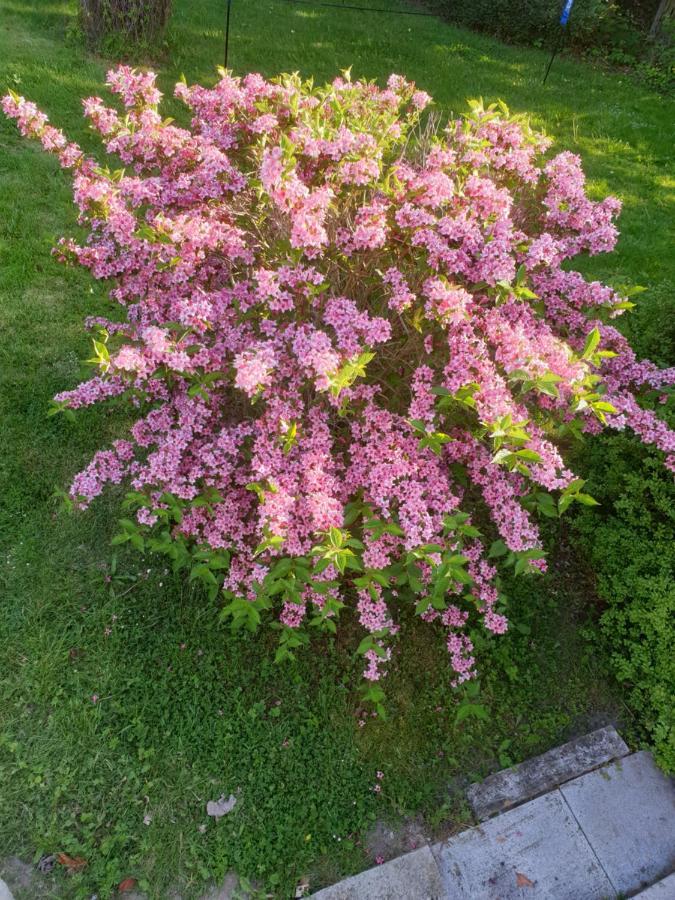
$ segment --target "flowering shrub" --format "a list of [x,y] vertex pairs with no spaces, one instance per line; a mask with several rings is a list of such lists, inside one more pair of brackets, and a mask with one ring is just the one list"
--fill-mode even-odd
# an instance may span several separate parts
[[293,77],[223,76],[213,89],[179,83],[174,93],[192,110],[191,130],[160,117],[154,75],[120,67],[107,80],[124,105],[123,115],[96,97],[84,101],[85,115],[123,169],[102,168],[62,135],[33,104],[13,94],[3,100],[3,110],[73,171],[75,200],[90,235],[83,245],[62,238],[55,254],[113,282],[111,298],[122,307],[122,321],[93,320],[96,376],[55,399],[54,411],[70,411],[111,398],[124,398],[137,415],[127,437],[100,451],[74,481],[70,492],[77,506],[87,506],[110,483],[129,483],[129,514],[116,540],[165,553],[228,600],[223,614],[237,627],[256,628],[264,611],[274,609],[282,659],[308,640],[306,626],[335,632],[339,609],[352,601],[366,634],[361,644],[370,701],[381,701],[380,679],[397,633],[396,608],[411,603],[421,618],[445,629],[456,684],[475,672],[469,628],[506,631],[505,602],[498,591],[497,564],[532,573],[545,568],[537,520],[559,515],[573,502],[595,503],[561,457],[560,447],[585,432],[627,427],[666,453],[668,466],[675,467],[675,436],[636,396],[642,390],[662,392],[675,373],[638,360],[610,321],[632,304],[612,289],[562,266],[575,254],[609,252],[616,242],[617,199],[589,200],[579,158],[567,151],[545,161],[548,141],[503,107],[472,103],[470,114],[443,129],[430,118],[419,124],[430,97],[396,75],[384,89],[343,76],[321,89]]

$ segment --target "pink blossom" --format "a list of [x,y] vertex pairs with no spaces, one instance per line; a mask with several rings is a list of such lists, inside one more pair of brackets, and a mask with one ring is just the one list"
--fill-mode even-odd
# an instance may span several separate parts
[[240,388],[250,396],[254,395],[259,389],[269,383],[276,360],[273,350],[269,346],[260,345],[254,350],[246,350],[234,357],[234,365],[236,372],[234,383],[236,387]]

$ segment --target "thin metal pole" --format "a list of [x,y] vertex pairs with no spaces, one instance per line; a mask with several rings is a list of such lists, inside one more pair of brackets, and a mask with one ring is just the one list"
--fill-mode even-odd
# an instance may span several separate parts
[[232,0],[227,0],[226,20],[225,33],[224,63],[225,70],[228,66],[229,35],[230,27],[230,20]]
[[574,3],[574,0],[565,0],[559,21],[561,28],[558,36],[558,40],[555,46],[550,60],[548,64],[542,84],[545,85],[554,60],[561,47],[563,39]]
[[558,36],[558,40],[555,46],[550,59],[543,79],[542,85],[545,85],[554,60],[561,46],[564,33],[564,28],[561,28]]

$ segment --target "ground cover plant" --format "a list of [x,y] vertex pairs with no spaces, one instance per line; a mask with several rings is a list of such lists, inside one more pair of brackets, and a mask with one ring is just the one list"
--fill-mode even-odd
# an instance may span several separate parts
[[[203,592],[164,575],[165,562],[150,555],[140,563],[123,548],[110,548],[121,497],[113,494],[76,518],[61,515],[51,498],[102,444],[122,435],[124,418],[92,409],[72,423],[44,416],[52,396],[76,385],[87,371],[78,361],[92,355],[81,320],[106,312],[102,292],[79,272],[47,261],[52,241],[72,227],[67,184],[57,162],[23,145],[10,123],[0,121],[2,349],[2,426],[7,453],[2,458],[2,664],[2,742],[0,847],[28,861],[59,850],[88,860],[85,870],[57,878],[53,892],[61,897],[104,892],[127,876],[136,876],[158,897],[183,878],[196,894],[204,878],[235,868],[286,897],[297,879],[311,870],[313,887],[372,862],[348,836],[378,816],[424,812],[430,824],[463,822],[456,800],[444,806],[447,788],[553,745],[618,711],[598,650],[584,643],[577,630],[593,594],[593,579],[579,576],[579,562],[569,548],[551,558],[554,570],[536,581],[506,582],[511,628],[497,639],[479,631],[473,635],[481,678],[478,697],[450,694],[441,638],[403,617],[409,636],[388,666],[388,719],[359,727],[357,684],[360,665],[349,656],[359,644],[358,625],[343,617],[343,635],[326,640],[325,653],[301,649],[290,681],[273,664],[275,635],[227,637],[217,624],[218,604],[204,600]],[[669,104],[642,88],[563,59],[555,64],[554,81],[540,88],[546,54],[519,50],[427,20],[391,19],[386,29],[364,28],[363,16],[350,12],[288,8],[276,3],[239,4],[230,50],[236,71],[297,69],[324,81],[349,64],[366,78],[401,69],[430,90],[442,110],[463,110],[466,96],[503,97],[515,110],[530,110],[560,146],[581,153],[595,199],[614,191],[624,201],[618,251],[582,261],[584,274],[618,284],[649,284],[629,316],[618,323],[641,353],[667,365],[672,266],[669,246]],[[4,2],[0,83],[34,99],[90,153],[96,147],[80,120],[80,97],[99,91],[106,65],[65,42],[76,7],[58,3],[23,9]],[[171,58],[160,65],[166,91],[184,71],[189,81],[212,83],[222,52],[222,10],[208,3],[177,6]],[[604,503],[588,513],[618,523],[611,513],[627,477],[652,477],[620,438],[595,439],[598,452],[581,460],[589,491]],[[216,826],[205,814],[205,801],[241,788],[241,804]],[[622,536],[623,560],[639,562],[640,545]],[[615,572],[616,561],[598,552],[595,571]],[[640,737],[639,717],[621,705],[623,720]],[[609,473],[601,446],[617,447]],[[561,541],[552,519],[545,540]],[[592,527],[586,529],[584,546],[595,547]],[[377,794],[377,769],[386,773]],[[343,652],[329,652],[334,639]]]
[[675,616],[675,553],[673,549],[673,517],[675,513],[675,491],[672,480],[651,455],[624,438],[606,446],[599,443],[590,448],[594,495],[601,504],[595,517],[580,514],[573,525],[577,542],[585,551],[597,577],[597,591],[606,601],[607,607],[600,620],[602,639],[618,679],[625,684],[630,707],[639,712],[639,724],[648,735],[657,760],[666,771],[675,771],[675,704],[672,697],[675,680],[675,662],[672,651]]

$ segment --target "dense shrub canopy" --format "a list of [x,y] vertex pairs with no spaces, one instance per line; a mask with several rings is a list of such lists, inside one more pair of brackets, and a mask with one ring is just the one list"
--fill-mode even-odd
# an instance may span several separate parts
[[617,435],[612,440],[594,441],[584,459],[590,469],[594,496],[601,502],[601,507],[576,516],[574,524],[579,546],[585,551],[596,575],[598,596],[604,601],[600,624],[600,643],[618,680],[626,685],[626,698],[642,729],[641,738],[647,736],[661,767],[675,773],[675,705],[674,700],[675,670],[675,584],[675,484],[654,456],[626,437]]
[[[467,26],[483,29],[504,38],[519,41],[546,40],[559,31],[559,24],[564,1],[548,0],[474,0],[470,3],[457,3],[452,0],[436,0],[436,6],[450,18]],[[614,0],[575,0],[567,27],[568,38],[574,46],[581,48],[616,46],[628,42],[629,46],[637,48],[644,37],[639,30],[648,28],[659,1],[637,2],[633,0],[619,3]]]
[[[179,83],[175,93],[193,112],[191,130],[160,117],[154,75],[121,67],[109,74],[108,84],[125,106],[122,115],[95,97],[84,101],[85,113],[122,169],[99,168],[22,97],[6,96],[3,109],[74,172],[74,196],[90,235],[82,246],[64,238],[56,254],[114,282],[110,297],[123,309],[122,322],[91,319],[98,375],[56,398],[55,409],[69,411],[114,397],[125,399],[137,416],[127,438],[98,453],[72,485],[72,498],[84,507],[110,483],[129,482],[135,518],[123,519],[120,540],[167,553],[229,599],[226,611],[236,625],[256,626],[264,609],[276,609],[283,657],[306,640],[304,624],[333,631],[340,608],[352,600],[367,635],[361,644],[367,680],[377,682],[391,652],[398,605],[411,603],[422,618],[444,628],[457,682],[471,676],[475,667],[468,630],[480,623],[495,634],[506,630],[505,599],[499,594],[496,561],[522,572],[545,568],[536,519],[563,512],[571,502],[594,503],[562,460],[561,448],[585,432],[628,427],[667,454],[669,467],[675,466],[675,435],[635,398],[642,389],[662,391],[674,374],[638,360],[610,321],[631,305],[613,289],[587,280],[564,263],[576,254],[607,252],[616,244],[617,199],[588,200],[579,158],[567,151],[546,160],[548,141],[504,108],[473,103],[469,116],[444,126],[420,115],[431,98],[397,75],[383,89],[342,76],[322,89],[286,75],[277,80],[223,76],[213,89]],[[373,683],[367,695],[377,703],[381,690]]]

